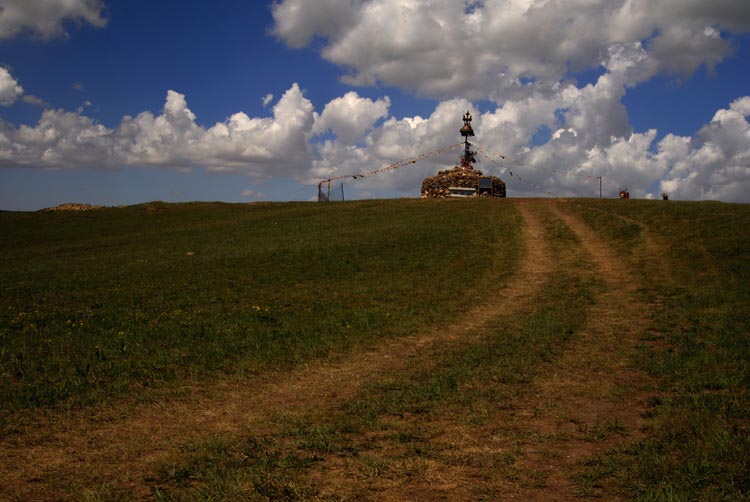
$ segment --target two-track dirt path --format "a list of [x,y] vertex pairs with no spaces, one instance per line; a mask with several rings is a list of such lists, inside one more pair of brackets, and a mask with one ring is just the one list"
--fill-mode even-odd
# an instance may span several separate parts
[[[425,462],[422,476],[418,480],[410,473],[393,473],[380,480],[358,481],[348,466],[333,462],[321,476],[329,483],[326,491],[332,494],[344,494],[345,498],[397,501],[404,500],[474,500],[478,499],[562,501],[588,499],[603,495],[606,500],[617,500],[617,492],[597,493],[597,489],[571,479],[585,470],[582,462],[613,447],[629,443],[643,436],[641,415],[649,399],[647,376],[630,369],[633,355],[650,314],[650,307],[637,300],[638,278],[609,246],[566,208],[564,201],[536,200],[517,200],[517,204],[526,220],[528,232],[544,237],[540,219],[559,219],[577,238],[579,243],[566,253],[553,255],[545,238],[528,241],[536,250],[529,248],[520,277],[535,270],[538,277],[554,278],[554,270],[566,269],[570,273],[593,276],[598,286],[583,329],[573,337],[560,356],[538,368],[538,375],[525,391],[505,404],[487,421],[471,424],[451,416],[413,417],[400,422],[408,429],[409,420],[420,422],[418,428],[427,430],[438,452]],[[400,449],[384,436],[370,451],[387,452]],[[497,317],[510,319],[516,311],[497,310]],[[396,454],[392,463],[397,464],[400,457]],[[509,474],[496,474],[505,469]],[[527,296],[525,301],[537,300]]]
[[[548,216],[560,219],[581,241],[577,257],[585,261],[604,286],[589,309],[587,325],[558,359],[552,361],[533,384],[533,390],[513,400],[491,429],[463,430],[458,425],[449,433],[464,439],[455,443],[455,456],[478,451],[516,451],[519,470],[535,473],[537,483],[529,483],[529,476],[496,488],[503,499],[534,500],[576,500],[571,476],[581,470],[580,462],[621,442],[629,442],[641,435],[641,415],[647,395],[638,390],[645,378],[627,368],[641,331],[639,320],[648,318],[649,306],[636,301],[637,280],[604,240],[598,237],[566,208],[564,201],[515,200],[518,209],[525,220],[522,258],[513,277],[490,298],[453,325],[435,328],[415,336],[386,341],[372,349],[354,353],[343,362],[315,362],[288,373],[267,375],[234,383],[210,384],[191,389],[188,397],[148,405],[130,406],[99,412],[95,417],[82,413],[41,418],[18,433],[0,439],[0,500],[48,500],[73,498],[71,487],[119,486],[131,490],[134,497],[148,499],[150,490],[145,478],[154,463],[178,454],[181,446],[217,434],[263,431],[268,417],[280,413],[333,409],[357,395],[363,384],[409,372],[414,366],[433,364],[425,356],[480,339],[483,327],[499,317],[526,310],[558,268],[541,218]],[[456,500],[471,498],[471,480],[453,465],[437,465],[432,473],[440,477],[421,482],[405,481],[385,498],[393,500],[424,500],[419,491],[427,486],[435,499]]]
[[519,208],[525,220],[523,239],[524,254],[516,272],[504,287],[499,287],[497,295],[466,314],[464,319],[452,325],[436,328],[416,336],[387,341],[373,349],[353,354],[341,363],[313,363],[289,373],[268,375],[250,380],[193,388],[188,398],[147,405],[108,410],[93,417],[83,413],[63,417],[39,418],[35,424],[0,441],[0,499],[42,500],[71,498],[70,487],[113,485],[127,487],[137,497],[147,497],[150,493],[144,477],[153,463],[178,452],[181,445],[215,434],[231,433],[263,426],[263,419],[272,414],[290,410],[325,409],[354,396],[363,384],[383,376],[406,371],[427,351],[470,341],[466,336],[501,314],[508,315],[528,304],[550,276],[554,266],[539,218],[521,202]]
[[[651,307],[637,299],[638,277],[604,240],[566,209],[563,201],[551,206],[553,214],[567,225],[579,239],[584,257],[603,287],[588,312],[588,320],[582,332],[555,363],[553,375],[536,381],[537,394],[520,399],[513,417],[519,430],[555,438],[551,441],[525,445],[526,465],[540,472],[544,482],[539,487],[525,487],[517,491],[520,499],[562,501],[593,497],[595,492],[575,491],[571,476],[582,471],[581,464],[586,460],[615,446],[627,444],[644,436],[642,414],[648,407],[650,382],[646,374],[632,370],[632,358],[649,322]],[[606,493],[607,500],[617,500],[617,493]]]

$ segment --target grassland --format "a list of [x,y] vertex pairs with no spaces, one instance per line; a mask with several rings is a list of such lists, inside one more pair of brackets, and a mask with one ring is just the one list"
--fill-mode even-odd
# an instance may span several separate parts
[[683,202],[676,204],[656,204],[645,201],[618,204],[614,201],[577,201],[576,212],[615,246],[639,278],[641,299],[658,306],[653,329],[640,350],[638,366],[658,378],[660,385],[650,413],[652,428],[647,438],[611,455],[592,460],[593,472],[619,478],[621,483],[631,487],[633,497],[650,500],[747,500],[750,496],[750,363],[750,206],[707,202]]
[[[426,498],[497,499],[513,495],[529,499],[736,500],[750,498],[749,368],[750,208],[744,205],[634,201],[434,201],[405,200],[314,204],[151,204],[81,213],[0,213],[0,386],[2,450],[0,497],[108,500],[142,498],[173,500],[422,500]],[[189,419],[218,408],[232,418]],[[166,431],[153,424],[167,418],[181,423]],[[120,447],[96,441],[105,436]],[[43,443],[47,453],[34,456]]]
[[[396,205],[383,202],[354,203],[341,207],[300,204],[262,205],[155,204],[83,213],[0,213],[1,256],[0,336],[2,340],[0,398],[5,412],[29,407],[72,406],[95,403],[113,396],[149,396],[145,389],[215,376],[237,376],[290,365],[388,337],[400,336],[458,313],[501,274],[510,272],[517,252],[513,237],[518,218],[501,207],[471,206],[434,207],[409,201]],[[505,270],[492,268],[500,252]]]

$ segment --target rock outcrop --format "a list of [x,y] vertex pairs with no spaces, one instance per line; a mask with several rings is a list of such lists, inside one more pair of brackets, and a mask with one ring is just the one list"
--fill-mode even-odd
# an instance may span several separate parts
[[44,209],[43,211],[90,211],[100,209],[104,206],[98,206],[80,203],[66,203],[57,206]]

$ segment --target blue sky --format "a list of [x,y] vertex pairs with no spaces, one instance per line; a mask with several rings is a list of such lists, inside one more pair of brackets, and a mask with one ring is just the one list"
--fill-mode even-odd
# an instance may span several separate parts
[[[402,159],[456,143],[463,111],[472,110],[478,143],[499,162],[480,162],[476,167],[505,178],[511,196],[592,196],[599,194],[590,177],[604,176],[608,197],[624,186],[636,197],[657,197],[664,190],[676,199],[750,201],[750,3],[726,0],[707,8],[696,0],[603,0],[598,4],[576,0],[488,0],[484,2],[367,0],[283,0],[276,2],[218,1],[214,2],[119,0],[0,0],[0,210],[34,210],[66,202],[118,205],[150,201],[221,200],[235,202],[258,200],[307,200],[316,195],[315,182],[329,177],[372,171]],[[418,196],[421,179],[456,163],[454,151],[384,174],[346,184],[345,191],[350,198]],[[523,182],[508,173],[523,173]]]

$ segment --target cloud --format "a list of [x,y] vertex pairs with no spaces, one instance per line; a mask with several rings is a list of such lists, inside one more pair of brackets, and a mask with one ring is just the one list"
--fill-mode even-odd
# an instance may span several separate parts
[[251,118],[242,112],[234,114],[225,122],[219,123],[208,129],[193,150],[197,162],[207,166],[210,171],[230,171],[246,173],[259,177],[282,176],[293,176],[310,164],[311,147],[309,143],[315,118],[313,105],[303,94],[296,82],[282,96],[273,108],[273,117],[261,118]]
[[113,168],[129,166],[148,166],[178,168],[201,166],[216,172],[240,172],[261,178],[273,176],[293,176],[310,164],[311,147],[308,143],[315,118],[312,104],[304,96],[298,85],[294,84],[273,107],[273,117],[251,118],[241,111],[207,129],[197,124],[195,114],[189,109],[185,95],[172,90],[168,91],[162,113],[155,115],[147,110],[134,117],[125,116],[115,128],[109,128],[84,115],[85,107],[73,112],[45,109],[35,127],[24,125],[19,127],[0,121],[0,165],[10,165],[60,169],[84,167]]
[[[597,176],[603,176],[609,195],[626,185],[635,196],[654,197],[653,187],[661,186],[678,197],[748,199],[750,191],[732,187],[744,187],[749,147],[744,143],[745,101],[738,100],[689,139],[666,134],[657,144],[658,130],[634,131],[622,101],[628,90],[660,74],[686,79],[703,66],[710,71],[733,51],[733,36],[750,32],[750,11],[745,0],[606,0],[485,0],[478,2],[439,0],[362,0],[310,2],[303,0],[280,0],[272,5],[275,35],[292,48],[314,46],[325,59],[341,67],[343,82],[357,86],[388,85],[440,101],[430,117],[388,117],[388,101],[379,107],[353,92],[328,103],[312,129],[315,135],[331,130],[333,138],[317,141],[311,174],[320,178],[375,169],[397,160],[456,141],[459,115],[467,108],[474,113],[478,142],[515,160],[514,170],[529,183],[513,183],[511,193],[528,194],[551,191],[561,195],[593,195],[598,189]],[[441,156],[361,183],[369,190],[385,187],[413,192],[423,175],[455,163],[455,156]],[[577,85],[575,73],[594,69],[602,73],[594,83]],[[478,113],[471,102],[495,102],[495,106]],[[509,173],[510,169],[487,162],[481,166]],[[550,137],[540,143],[538,133],[547,131]]]
[[[613,51],[606,63],[609,70],[594,83],[580,88],[571,83],[556,86],[553,93],[540,88],[518,100],[508,101],[492,110],[480,114],[468,100],[454,99],[441,102],[429,117],[389,118],[366,134],[357,147],[345,138],[326,141],[319,145],[313,172],[321,178],[370,170],[460,141],[459,130],[463,111],[470,110],[474,116],[475,142],[492,151],[514,159],[517,173],[522,172],[534,185],[515,187],[522,193],[539,193],[539,187],[574,194],[586,189],[588,173],[612,174],[612,178],[645,189],[664,169],[646,168],[652,164],[638,163],[653,141],[656,131],[634,135],[621,100],[629,85],[651,72],[652,60],[645,56],[640,44],[630,44]],[[368,188],[381,188],[385,186],[412,193],[424,177],[440,169],[451,167],[457,163],[459,152],[453,151],[368,182]],[[541,127],[554,132],[547,143],[533,148],[529,146],[533,136]],[[480,156],[480,168],[490,174],[506,174],[511,168],[504,169]],[[599,163],[593,163],[590,159],[598,155]]]
[[46,167],[52,168],[74,166],[113,167],[117,164],[111,135],[112,131],[100,124],[96,124],[92,119],[76,113],[59,110],[45,110],[35,128],[24,125],[17,128],[0,120],[0,165]]
[[599,67],[608,60],[614,47],[641,44],[652,65],[651,70],[639,78],[647,78],[657,72],[687,77],[702,65],[712,68],[733,50],[728,35],[750,31],[750,15],[745,0],[721,0],[707,4],[702,0],[609,0],[603,3],[584,0],[485,0],[481,2],[458,2],[450,0],[380,0],[339,2],[332,0],[313,4],[305,0],[282,0],[272,6],[276,35],[291,47],[304,47],[319,39],[321,56],[345,69],[344,82],[354,85],[367,86],[380,83],[412,91],[419,95],[442,99],[459,96],[473,100],[490,99],[500,102],[536,88],[547,88],[567,79],[570,73]]
[[258,199],[264,199],[267,197],[264,193],[253,191],[255,190],[249,189],[243,189],[240,194],[242,197]]
[[[634,197],[654,197],[664,190],[673,198],[750,201],[750,97],[739,98],[720,110],[691,137],[667,134],[657,142],[658,131],[633,132],[621,100],[630,85],[651,71],[653,60],[639,46],[625,46],[609,55],[606,72],[593,83],[579,87],[571,83],[557,85],[554,94],[540,88],[521,98],[481,112],[467,99],[455,98],[438,102],[429,116],[396,117],[389,114],[388,98],[372,100],[351,92],[325,103],[320,114],[295,83],[276,102],[269,117],[251,117],[241,111],[209,127],[201,126],[183,94],[170,90],[160,113],[144,111],[134,117],[126,116],[112,129],[85,115],[85,111],[44,110],[36,126],[15,126],[0,120],[0,165],[60,169],[87,167],[113,169],[130,166],[147,166],[176,169],[204,167],[210,172],[244,173],[259,181],[277,176],[311,184],[335,176],[365,173],[460,142],[461,117],[468,109],[474,117],[475,145],[484,147],[477,168],[506,180],[511,196],[527,195],[594,196],[599,192],[596,177],[603,176],[605,196],[615,196],[619,187],[628,187]],[[355,193],[394,193],[416,195],[424,178],[458,163],[460,146],[369,178],[355,180]],[[541,128],[550,131],[547,141],[530,141]],[[245,191],[242,196],[261,198],[261,194]]]
[[348,92],[342,97],[333,99],[325,107],[322,113],[315,123],[314,132],[318,134],[331,130],[339,140],[349,143],[357,141],[369,130],[373,127],[376,121],[387,116],[391,100],[387,97],[373,101],[367,98],[362,98],[355,92]]
[[11,105],[23,95],[23,89],[13,77],[7,69],[0,67],[0,105],[7,106]]
[[706,125],[692,138],[669,135],[659,143],[659,155],[670,167],[669,171],[661,182],[661,189],[682,199],[715,199],[729,201],[748,201],[750,188],[750,121],[750,97],[746,96],[733,101],[728,108],[717,111],[710,123]]
[[36,106],[45,107],[49,105],[42,99],[33,95],[27,94],[22,96],[21,100],[24,102]]
[[[480,154],[477,169],[505,178],[511,195],[594,196],[598,194],[598,176],[603,178],[605,196],[615,196],[620,187],[629,188],[634,197],[655,198],[664,190],[677,199],[715,199],[733,201],[750,201],[750,96],[736,100],[727,108],[717,111],[713,119],[691,138],[668,134],[657,143],[658,131],[633,132],[621,100],[629,86],[653,71],[653,60],[636,45],[613,52],[606,66],[610,69],[594,83],[581,87],[570,84],[559,86],[553,95],[538,89],[526,98],[509,102],[481,114],[466,100],[454,99],[441,102],[429,117],[388,118],[379,126],[368,131],[358,145],[337,138],[319,143],[312,174],[320,179],[375,170],[393,162],[457,142],[461,113],[468,108],[474,115],[475,143],[482,146],[489,157]],[[460,148],[375,177],[355,182],[359,191],[391,189],[414,195],[424,177],[457,164]],[[530,145],[532,136],[542,126],[551,131],[548,141],[536,146]]]
[[0,0],[0,39],[6,39],[11,38],[26,30],[46,39],[65,35],[65,29],[63,25],[65,21],[73,21],[79,23],[85,22],[97,27],[105,26],[107,21],[103,14],[104,7],[101,0]]
[[533,148],[520,148],[517,152],[518,158],[508,164],[508,171],[513,170],[516,176],[507,179],[514,194],[539,194],[548,191],[557,195],[595,195],[597,188],[596,177],[602,176],[605,183],[605,195],[614,196],[619,187],[628,187],[635,197],[655,198],[659,192],[668,192],[673,199],[696,200],[711,199],[750,202],[750,97],[743,97],[732,102],[727,109],[718,110],[711,121],[690,137],[668,134],[656,144],[657,130],[640,133],[628,131],[622,117],[618,118],[623,130],[606,138],[597,132],[601,124],[618,124],[617,109],[600,97],[607,89],[607,79],[601,79],[596,85],[582,90],[564,117],[562,127],[554,132],[547,143]]
[[[745,0],[636,0],[486,0],[479,2],[440,0],[278,0],[272,4],[273,34],[291,47],[315,46],[323,58],[342,67],[344,83],[361,86],[385,84],[438,100],[429,116],[393,116],[389,97],[370,99],[352,91],[316,107],[295,83],[275,102],[273,93],[262,97],[267,116],[252,117],[240,111],[213,125],[201,125],[184,94],[169,89],[162,110],[136,113],[109,127],[86,115],[86,105],[75,111],[45,108],[36,124],[17,126],[0,120],[0,165],[60,169],[142,166],[188,170],[199,165],[211,172],[243,173],[259,180],[280,176],[311,183],[334,176],[367,172],[459,142],[460,118],[467,109],[474,115],[475,140],[497,164],[480,155],[479,169],[506,178],[510,194],[594,195],[598,191],[597,176],[603,176],[607,195],[614,195],[620,186],[629,187],[635,197],[655,197],[657,189],[679,199],[750,200],[750,97],[737,99],[722,109],[692,136],[660,135],[657,130],[634,131],[622,101],[629,90],[661,73],[686,78],[703,65],[710,70],[732,53],[732,36],[750,31],[750,11]],[[0,40],[28,30],[44,38],[64,35],[67,21],[101,26],[107,24],[101,0],[0,0]],[[389,190],[415,196],[423,178],[457,163],[461,149],[454,149],[355,183],[360,194]],[[0,68],[0,104],[8,106],[19,100],[46,107],[42,99],[27,94],[7,69]],[[593,69],[602,75],[584,86],[575,81],[576,72]],[[259,197],[253,190],[244,190],[242,196]]]
[[317,0],[313,2],[306,1],[284,2],[274,3],[273,12],[275,23],[274,33],[292,47],[304,47],[316,36],[339,37],[355,22],[359,12],[365,2],[361,0]]
[[[650,185],[660,179],[667,169],[666,163],[657,161],[652,154],[652,146],[657,134],[656,129],[636,134],[629,123],[628,116],[621,100],[630,85],[652,71],[652,60],[644,54],[638,44],[621,47],[611,52],[605,65],[608,71],[595,82],[579,88],[573,85],[561,86],[554,96],[534,95],[519,103],[509,102],[492,113],[484,114],[480,134],[482,144],[499,144],[502,151],[512,160],[504,162],[507,167],[503,172],[508,174],[509,192],[515,195],[541,195],[548,193],[564,196],[575,195],[594,195],[598,190],[597,176],[604,177],[607,195],[614,195],[620,186],[629,187],[635,196],[645,196]],[[548,142],[535,146],[529,145],[532,134],[542,125],[551,131]]]
[[[359,144],[355,145],[345,140],[327,140],[317,145],[317,157],[314,161],[310,181],[347,174],[357,174],[375,170],[396,162],[457,143],[460,139],[458,133],[461,123],[461,117],[467,109],[475,111],[470,102],[462,99],[455,99],[439,103],[429,117],[423,118],[418,116],[399,119],[391,116],[379,126],[370,130]],[[443,154],[412,164],[408,164],[397,170],[358,182],[365,189],[370,190],[390,188],[413,194],[415,189],[419,187],[423,178],[433,174],[438,169],[455,165],[458,158],[457,150]]]

